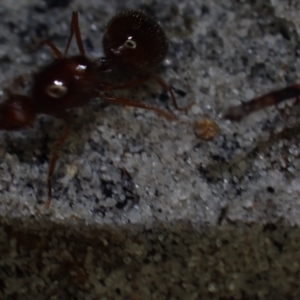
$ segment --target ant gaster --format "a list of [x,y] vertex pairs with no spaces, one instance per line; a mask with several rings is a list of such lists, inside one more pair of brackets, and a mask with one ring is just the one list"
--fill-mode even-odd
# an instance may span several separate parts
[[128,11],[120,12],[111,19],[107,25],[102,42],[106,60],[110,61],[114,64],[121,64],[131,69],[142,72],[152,70],[159,66],[165,58],[168,48],[168,40],[163,30],[159,24],[141,11],[136,11],[130,10]]
[[187,111],[194,103],[193,101],[185,107],[179,107],[172,89],[163,79],[154,73],[155,68],[161,65],[166,56],[168,49],[168,40],[165,33],[160,25],[154,20],[141,11],[129,10],[117,14],[110,20],[106,28],[102,41],[105,57],[102,59],[103,65],[110,69],[115,69],[115,67],[121,67],[138,74],[138,78],[118,88],[129,88],[141,83],[149,79],[153,79],[166,90],[170,93],[173,104],[177,110]]
[[[59,154],[58,154],[69,134],[72,120],[68,110],[88,103],[91,98],[100,98],[112,103],[151,110],[163,116],[169,120],[176,120],[176,116],[169,112],[150,105],[119,97],[106,96],[101,92],[123,88],[129,88],[149,78],[150,71],[142,78],[120,86],[114,86],[102,81],[103,63],[115,64],[125,63],[132,67],[146,71],[160,64],[166,54],[167,42],[161,27],[151,19],[139,12],[129,11],[113,18],[108,28],[103,41],[107,60],[92,60],[86,57],[78,20],[78,12],[73,12],[69,39],[63,54],[51,41],[47,40],[40,42],[50,47],[56,58],[33,76],[33,82],[29,95],[10,93],[5,101],[0,104],[0,130],[19,130],[33,125],[37,115],[44,114],[65,120],[65,124],[61,134],[55,145],[49,165],[47,181],[48,185],[48,198],[46,204],[49,208],[52,196],[52,177]],[[123,46],[135,49],[132,53],[119,48],[121,54],[118,60],[112,53],[114,47],[110,46],[112,41],[120,41],[117,27],[121,33],[128,32],[145,32],[145,37],[141,34],[132,36],[136,39],[131,41],[127,39]],[[73,36],[75,35],[77,46],[80,54],[75,56],[66,56]],[[156,46],[150,48],[151,43]]]

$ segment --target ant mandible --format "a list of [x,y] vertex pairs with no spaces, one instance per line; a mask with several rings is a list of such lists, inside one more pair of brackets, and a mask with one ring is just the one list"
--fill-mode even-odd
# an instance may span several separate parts
[[[120,61],[107,53],[108,58],[103,60],[92,60],[86,57],[84,46],[82,41],[78,19],[78,12],[73,12],[72,16],[70,36],[63,54],[49,39],[39,43],[49,46],[56,58],[33,76],[33,80],[29,96],[12,93],[8,94],[7,98],[4,102],[0,104],[0,129],[5,130],[17,130],[28,127],[33,125],[38,115],[43,114],[49,115],[64,120],[65,124],[61,134],[56,143],[53,150],[49,165],[47,180],[48,186],[48,198],[45,206],[50,207],[52,195],[52,178],[59,155],[59,151],[62,147],[70,132],[72,120],[69,110],[86,104],[93,98],[100,98],[115,104],[136,107],[154,111],[169,120],[174,120],[178,118],[175,115],[169,112],[150,105],[124,98],[107,96],[101,92],[123,88],[129,88],[136,85],[150,77],[149,73],[142,78],[120,86],[113,86],[103,81],[102,78],[104,67],[103,63],[110,64],[118,63]],[[153,27],[154,31],[149,31],[152,41],[156,40],[155,35],[158,31],[161,34],[156,44],[157,50],[152,53],[152,48],[148,48],[148,42],[139,38],[134,41],[136,44],[136,51],[131,54],[122,51],[120,62],[140,65],[142,70],[149,70],[151,66],[156,66],[161,63],[167,48],[167,43],[164,37],[162,29],[155,23],[151,23],[151,19],[147,19],[147,27],[144,29],[145,23],[140,22],[140,30]],[[77,46],[80,54],[75,56],[67,56],[68,50],[74,34]],[[139,12],[130,11],[127,15],[124,25],[129,24],[128,30],[131,28],[132,24],[126,23],[131,20],[130,15],[135,16],[142,16],[141,20],[146,17]],[[114,29],[111,31],[108,26],[107,36],[113,39],[117,36]],[[131,55],[139,55],[135,59],[131,59]],[[106,50],[113,49],[105,46]],[[125,41],[126,45],[131,43]],[[143,43],[147,43],[146,48]],[[158,47],[161,43],[162,48]],[[115,24],[113,20],[111,24]]]
[[262,109],[269,106],[276,105],[284,101],[292,98],[296,98],[296,103],[300,102],[299,101],[300,91],[300,84],[295,84],[285,88],[273,91],[253,99],[248,102],[242,104],[237,106],[230,107],[226,113],[224,114],[224,118],[234,121],[239,121],[248,115],[254,112]]

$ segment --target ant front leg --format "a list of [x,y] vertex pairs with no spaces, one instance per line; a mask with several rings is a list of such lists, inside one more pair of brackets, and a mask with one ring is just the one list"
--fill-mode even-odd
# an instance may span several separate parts
[[276,105],[288,99],[293,98],[299,99],[300,91],[300,84],[296,84],[279,90],[274,91],[253,99],[250,101],[237,106],[234,106],[228,109],[224,116],[225,119],[229,119],[235,121],[239,121],[248,115],[254,112],[269,106]]
[[172,121],[178,119],[175,115],[164,110],[158,108],[154,106],[142,103],[128,99],[122,98],[112,97],[101,95],[100,97],[105,100],[106,100],[115,104],[119,104],[119,105],[135,107],[145,109],[154,111],[160,115],[161,115],[167,119],[167,120]]
[[48,187],[48,198],[46,204],[46,208],[49,208],[51,203],[52,197],[52,177],[55,170],[56,163],[59,157],[59,152],[61,149],[66,140],[69,135],[71,126],[71,119],[70,115],[66,113],[64,119],[65,120],[65,124],[62,132],[58,140],[57,140],[53,150],[51,159],[49,163],[48,175],[47,179]]

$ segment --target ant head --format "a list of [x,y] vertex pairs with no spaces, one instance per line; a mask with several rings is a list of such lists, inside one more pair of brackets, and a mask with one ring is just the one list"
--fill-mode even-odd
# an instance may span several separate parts
[[67,109],[81,105],[79,102],[77,105],[77,99],[82,99],[79,94],[89,81],[90,68],[92,63],[84,56],[76,56],[69,58],[60,58],[56,59],[37,73],[32,87],[32,95],[33,101],[36,106],[39,113],[59,116],[58,115],[62,112]]
[[116,64],[121,64],[138,71],[149,71],[161,64],[165,57],[168,49],[168,42],[165,33],[159,24],[141,11],[128,10],[130,11],[119,12],[108,24],[103,39],[103,46],[106,57],[111,60]]
[[0,130],[18,130],[30,126],[34,121],[36,117],[36,112],[34,107],[30,98],[26,96],[14,94],[11,94],[6,101],[0,104]]

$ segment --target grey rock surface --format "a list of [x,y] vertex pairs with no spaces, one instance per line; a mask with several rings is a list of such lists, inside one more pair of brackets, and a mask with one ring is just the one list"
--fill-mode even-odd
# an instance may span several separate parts
[[[158,73],[176,87],[179,103],[195,102],[193,108],[186,113],[176,111],[163,90],[152,82],[116,94],[174,111],[181,121],[169,122],[149,111],[109,105],[100,100],[75,110],[72,132],[61,154],[53,182],[54,194],[50,210],[44,207],[47,191],[46,180],[51,150],[62,126],[62,121],[42,116],[34,128],[18,132],[0,132],[0,213],[2,226],[0,232],[0,299],[199,299],[299,299],[299,219],[300,215],[299,106],[293,106],[291,100],[283,104],[284,114],[273,107],[253,114],[240,123],[221,120],[220,113],[229,107],[251,99],[257,95],[292,84],[300,73],[299,46],[299,2],[265,0],[258,3],[254,1],[136,1],[74,1],[63,7],[58,7],[58,1],[18,1],[18,6],[7,0],[0,3],[0,81],[3,85],[13,77],[39,68],[51,60],[51,52],[44,47],[34,52],[28,51],[33,38],[48,38],[62,50],[67,41],[72,10],[79,10],[81,31],[89,58],[103,56],[101,41],[106,22],[118,11],[126,9],[142,9],[159,20],[169,38],[170,46],[168,57]],[[214,119],[222,131],[213,141],[202,141],[184,121],[195,122],[207,116]],[[73,44],[70,52],[75,55],[78,51]]]

